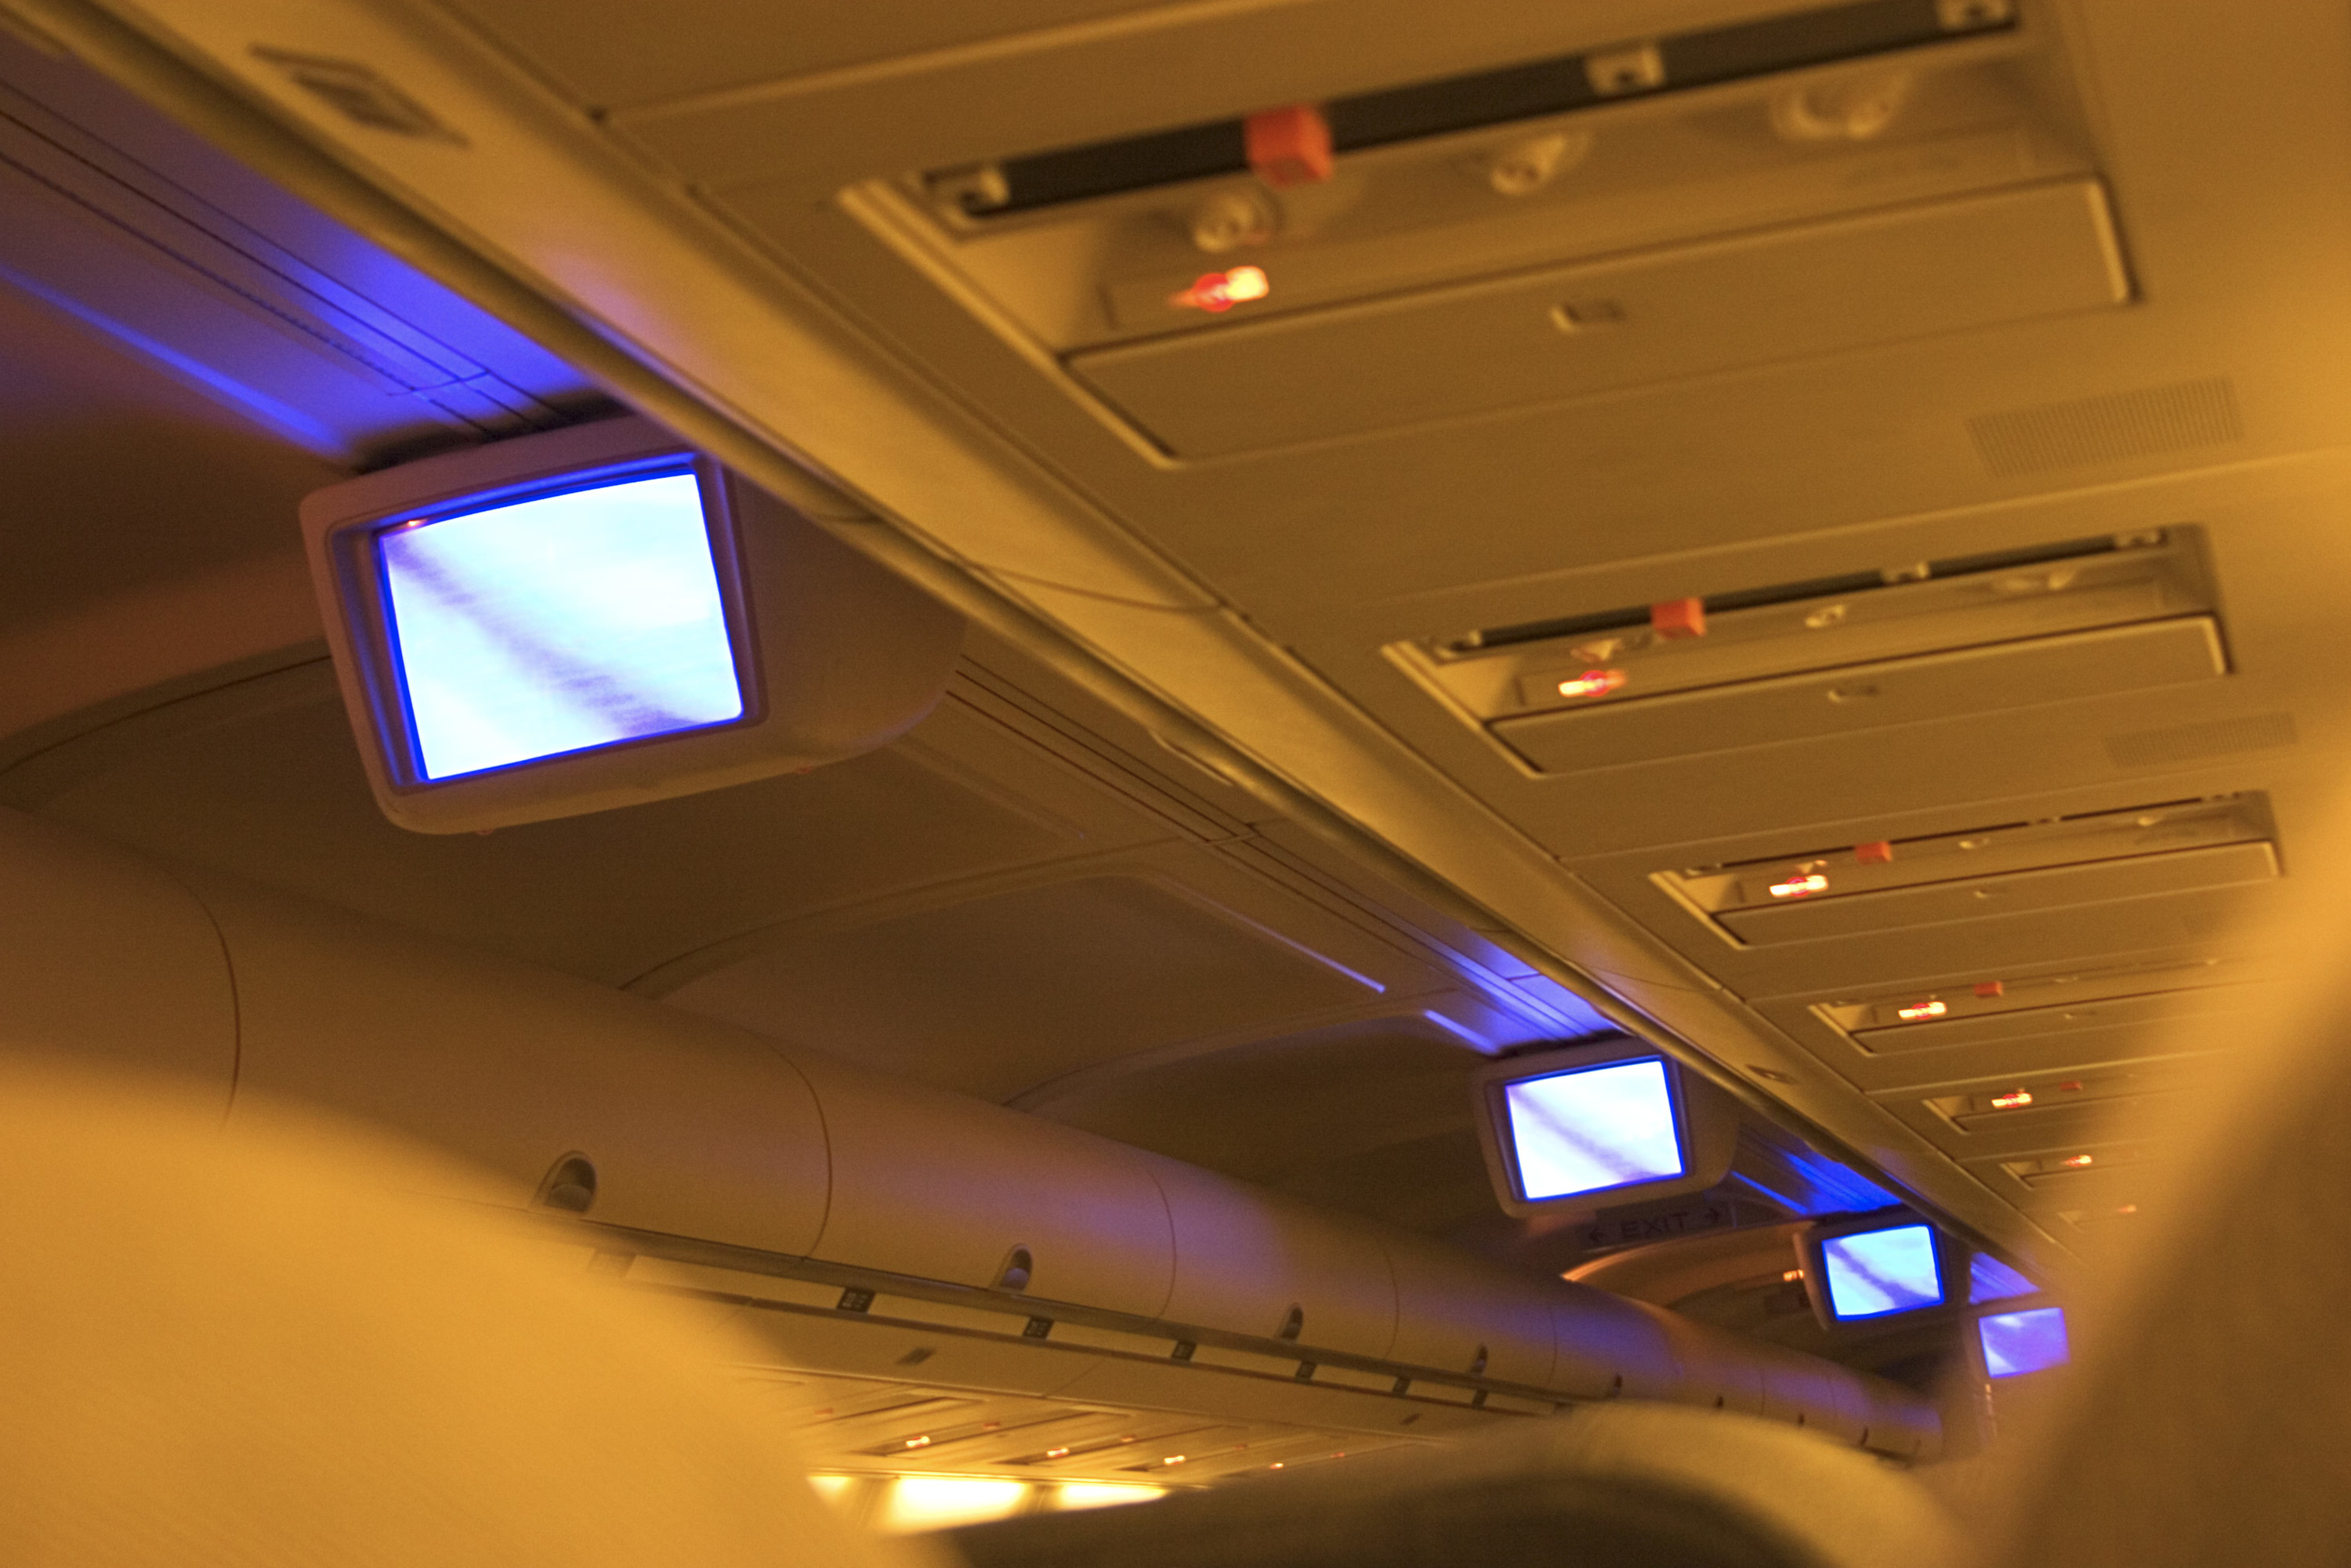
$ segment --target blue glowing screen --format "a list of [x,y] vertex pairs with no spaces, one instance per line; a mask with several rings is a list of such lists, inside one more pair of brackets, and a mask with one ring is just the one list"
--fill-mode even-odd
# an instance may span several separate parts
[[1989,1255],[1978,1253],[1970,1259],[1969,1302],[1978,1304],[2037,1293],[2038,1287],[2020,1272]]
[[1654,1058],[1611,1063],[1508,1083],[1504,1087],[1505,1110],[1523,1196],[1531,1202],[1681,1176],[1686,1170],[1665,1062]]
[[423,778],[439,779],[740,719],[746,709],[697,482],[691,471],[643,476],[387,528],[376,536],[397,665]]
[[1978,1330],[1987,1372],[1993,1378],[2014,1376],[2064,1364],[2070,1357],[2064,1311],[2058,1307],[2046,1307],[1984,1316],[1979,1320]]
[[1939,1305],[1945,1297],[1931,1227],[1919,1223],[1829,1238],[1820,1244],[1831,1314],[1841,1322]]

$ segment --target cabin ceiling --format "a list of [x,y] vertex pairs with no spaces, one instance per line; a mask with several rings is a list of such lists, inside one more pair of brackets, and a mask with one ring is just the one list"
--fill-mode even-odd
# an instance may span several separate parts
[[[198,698],[159,671],[20,731],[0,793],[162,853],[211,862],[1292,1187],[1429,1196],[1422,1223],[1458,1228],[1462,1121],[1426,1117],[1416,1093],[1493,1050],[1581,1027],[1554,958],[1977,1234],[2047,1264],[2137,1207],[2129,1108],[2180,1091],[2261,962],[2240,937],[2334,798],[2347,757],[2335,681],[2351,473],[2342,261],[2351,243],[2351,19],[2327,6],[2230,12],[2178,0],[2019,0],[2015,26],[1870,60],[1597,105],[1556,120],[1593,150],[1521,209],[1477,185],[1504,131],[1343,156],[1327,210],[1290,201],[1286,238],[1214,256],[1189,248],[1187,215],[1249,180],[1222,174],[984,225],[939,215],[924,174],[1788,14],[1753,0],[1641,0],[1571,13],[1489,0],[1449,7],[1441,31],[1407,0],[1147,8],[1075,4],[872,6],[782,30],[756,8],[448,0],[428,16],[350,3],[290,16],[262,5],[149,6],[162,47],[622,343],[658,376],[794,452],[1489,911],[1484,931],[1335,856],[1320,838],[1183,760],[1009,639],[977,633],[947,702],[900,747],[814,775],[475,841],[408,838],[373,816],[322,668],[290,611],[210,666],[254,678]],[[2140,619],[2211,618],[2205,668],[2026,664],[1947,680],[1896,722],[1754,733],[1711,709],[1607,765],[1542,770],[1528,714],[1476,708],[1428,672],[1468,632],[1880,573],[1940,561],[2149,537],[2194,557],[2202,598]],[[354,417],[309,444],[181,406],[192,394],[152,369],[137,390],[52,308],[9,339],[114,417],[166,420],[244,517],[283,517],[308,475],[406,449],[417,427]],[[1490,377],[1447,390],[1423,372],[1531,277],[1540,297],[1631,302],[1572,344],[1592,361],[1528,371],[1497,337]],[[1808,143],[1772,131],[1773,97],[1892,66],[1920,72],[1909,106],[1867,141]],[[1262,320],[1152,317],[1165,279],[1243,257],[1313,276],[1333,293]],[[421,137],[351,123],[253,49],[347,61],[426,107]],[[558,417],[588,390],[515,360],[498,328],[434,320],[518,422]],[[1738,913],[1698,883],[1818,862],[1880,903]],[[118,556],[60,560],[55,601],[7,606],[24,623],[131,586]],[[1970,839],[2022,856],[1990,879],[1932,869]],[[1281,752],[1310,705],[1358,749]],[[225,557],[263,546],[238,522],[193,528]],[[1896,649],[1937,656],[1996,640],[1963,630]],[[1081,519],[1058,535],[1020,509],[1040,494]],[[1746,288],[1788,332],[1737,322]],[[805,360],[758,336],[807,323]],[[1379,1089],[1310,1090],[1353,1069]]]

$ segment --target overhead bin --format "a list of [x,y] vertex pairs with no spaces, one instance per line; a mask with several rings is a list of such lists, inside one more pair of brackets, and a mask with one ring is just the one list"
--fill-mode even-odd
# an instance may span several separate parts
[[1535,1386],[1553,1386],[1554,1341],[1549,1282],[1527,1280],[1449,1249],[1398,1235],[1384,1239],[1396,1291],[1396,1326],[1389,1358],[1401,1363],[1461,1371]]
[[[1121,1385],[1183,1408],[1182,1378],[1250,1375],[1252,1406],[1359,1397],[1419,1399],[1396,1410],[1546,1414],[1569,1398],[1698,1399],[1683,1364],[1762,1357],[1763,1348],[1690,1323],[1677,1332],[1713,1343],[1703,1359],[1677,1353],[1656,1311],[1568,1281],[1511,1275],[1427,1239],[1318,1211],[1163,1156],[758,1038],[576,978],[483,955],[194,868],[171,877],[16,812],[0,810],[0,864],[12,873],[0,962],[14,983],[11,1019],[83,1018],[79,1032],[0,1031],[0,1049],[120,1063],[177,1011],[188,1024],[186,1067],[215,1094],[231,1089],[224,1045],[235,1049],[229,1125],[321,1110],[434,1146],[455,1158],[433,1177],[441,1195],[542,1212],[548,1240],[644,1267],[648,1288],[701,1292],[766,1327],[780,1363],[893,1380],[918,1363],[927,1377],[1036,1391]],[[1782,1404],[1817,1427],[1843,1431],[1802,1402],[1910,1420],[1922,1406],[1907,1390],[1821,1362],[1773,1375],[1810,1390]],[[1710,1402],[1725,1375],[1716,1366],[1702,1383]]]
[[309,1104],[397,1130],[448,1152],[482,1180],[461,1194],[518,1206],[543,1199],[567,1159],[582,1158],[593,1172],[581,1197],[554,1202],[615,1225],[692,1236],[795,1258],[810,1251],[826,1220],[827,1133],[807,1081],[762,1040],[568,977],[514,965],[223,877],[189,873],[216,924],[235,979],[237,1013],[236,1115],[268,1115],[273,1102]]
[[[2212,892],[2273,881],[2281,871],[2264,798],[2251,794],[2040,821],[1989,826],[1972,831],[1876,843],[1732,865],[1658,873],[1652,881],[1728,937],[1745,946],[1871,936],[1907,928],[1994,919],[2096,905],[2121,905],[2166,894]],[[2126,915],[2109,910],[2101,917],[2126,921]]]
[[1568,774],[2208,680],[2227,674],[2229,662],[2198,529],[2181,527],[2137,534],[2065,540],[1991,555],[1863,569],[1834,578],[1756,586],[1655,605],[1631,606],[1397,643],[1387,656],[1466,721],[1484,728],[1526,768]]
[[203,907],[182,884],[152,864],[54,826],[9,811],[0,828],[0,1051],[164,1075],[182,1081],[225,1109],[236,1070],[237,1003],[218,935]]
[[1163,1156],[1139,1155],[1158,1187],[1174,1237],[1176,1275],[1164,1311],[1168,1321],[1300,1345],[1302,1357],[1316,1348],[1386,1359],[1397,1334],[1396,1287],[1381,1239],[1372,1229],[1314,1215],[1223,1177]]
[[1166,1210],[1143,1157],[1116,1145],[965,1096],[914,1083],[895,1083],[887,1096],[874,1094],[871,1073],[818,1052],[792,1049],[789,1057],[810,1082],[821,1112],[830,1152],[830,1203],[813,1257],[970,1286],[1000,1288],[1047,1301],[1071,1301],[1148,1318],[1167,1304],[1175,1256]]
[[1078,353],[1070,369],[1173,454],[1189,458],[1233,454],[2026,319],[2116,307],[2131,296],[2103,184],[2085,178],[1913,205],[1570,266],[1498,277]]

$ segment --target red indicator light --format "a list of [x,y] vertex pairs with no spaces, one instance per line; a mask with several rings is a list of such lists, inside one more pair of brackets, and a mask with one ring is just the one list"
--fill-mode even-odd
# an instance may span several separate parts
[[2133,1204],[2119,1206],[2114,1212],[2119,1216],[2136,1215],[2138,1211],[2138,1206]]
[[1997,980],[1977,982],[1973,987],[1973,992],[1977,997],[1989,998],[2003,997],[2004,993],[2004,983]]
[[2086,1167],[2094,1164],[2094,1156],[2088,1153],[2066,1158],[2060,1163],[2065,1166],[2076,1168]]
[[1238,304],[1266,298],[1270,293],[1270,279],[1262,269],[1254,266],[1239,266],[1227,270],[1201,275],[1189,288],[1170,296],[1168,302],[1172,308],[1202,309],[1210,313],[1221,313]]
[[1897,1018],[1908,1021],[1941,1017],[1948,1012],[1948,1005],[1939,999],[1936,999],[1897,1008]]
[[1824,891],[1828,885],[1828,879],[1818,872],[1793,875],[1785,881],[1771,884],[1768,890],[1772,898],[1796,898]]
[[1604,696],[1624,686],[1628,678],[1625,671],[1614,669],[1594,669],[1560,681],[1556,686],[1561,696],[1574,698]]
[[2074,1092],[2082,1091],[2084,1084],[2079,1081],[2069,1081],[2057,1085],[2058,1090],[2062,1092]]
[[1888,841],[1877,841],[1856,845],[1853,852],[1857,863],[1889,863],[1895,859],[1893,844]]
[[2021,1089],[2012,1092],[1992,1096],[1990,1103],[1997,1109],[2008,1109],[2027,1106],[2033,1103],[2033,1095],[2028,1091]]

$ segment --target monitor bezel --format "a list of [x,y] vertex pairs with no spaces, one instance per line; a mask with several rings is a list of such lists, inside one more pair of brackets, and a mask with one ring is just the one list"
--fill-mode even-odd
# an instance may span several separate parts
[[[1517,1217],[1580,1215],[1705,1189],[1725,1179],[1737,1135],[1736,1106],[1664,1049],[1632,1036],[1622,1037],[1503,1058],[1477,1071],[1471,1084],[1481,1146],[1495,1195],[1504,1211]],[[1539,1199],[1526,1197],[1509,1122],[1505,1089],[1510,1084],[1650,1059],[1663,1063],[1683,1174]]]
[[[1817,1221],[1797,1235],[1797,1247],[1806,1295],[1817,1322],[1827,1332],[1844,1334],[1910,1327],[1954,1318],[1970,1311],[1965,1299],[1970,1249],[1922,1214],[1905,1207]],[[1929,1233],[1942,1300],[1933,1304],[1843,1318],[1834,1312],[1830,1300],[1823,1243],[1843,1237],[1922,1225]]]
[[[360,609],[358,652],[369,707],[388,767],[387,787],[398,796],[441,790],[463,782],[549,767],[566,760],[675,743],[685,737],[755,727],[767,716],[751,601],[745,588],[739,536],[723,471],[713,461],[681,445],[672,450],[465,491],[427,504],[403,507],[340,526],[330,542],[344,580],[354,590],[348,602]],[[675,473],[694,476],[743,711],[732,719],[579,747],[437,778],[425,773],[381,544],[384,535],[415,522],[431,526],[517,504],[603,488]]]

